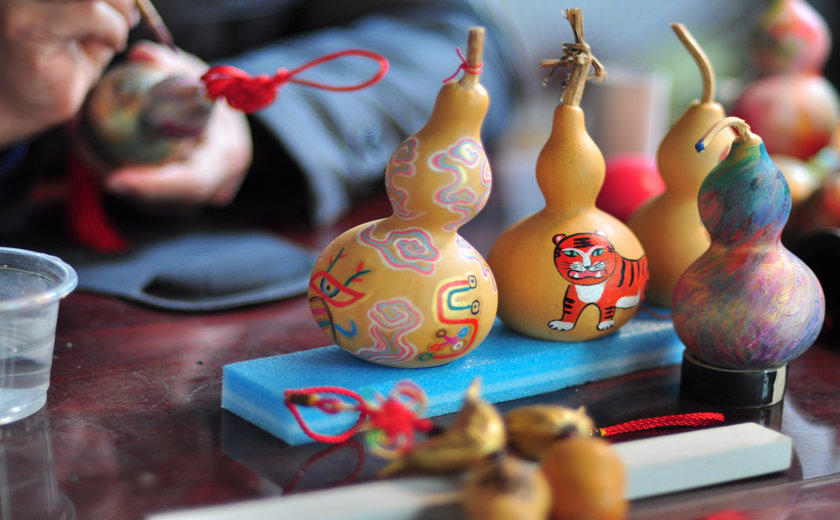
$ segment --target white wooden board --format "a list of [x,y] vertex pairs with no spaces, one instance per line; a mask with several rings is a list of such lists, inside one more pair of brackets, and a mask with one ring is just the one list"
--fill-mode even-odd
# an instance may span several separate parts
[[[792,440],[785,435],[754,423],[744,423],[618,443],[614,445],[627,470],[626,497],[631,500],[691,489],[782,471],[790,466],[792,455]],[[281,497],[274,497],[226,505],[151,515],[148,520],[266,520],[301,518],[308,520],[415,520],[422,517],[424,511],[435,509],[433,518],[441,520],[462,518],[457,503],[459,499],[460,477],[444,477],[431,476],[393,479]]]

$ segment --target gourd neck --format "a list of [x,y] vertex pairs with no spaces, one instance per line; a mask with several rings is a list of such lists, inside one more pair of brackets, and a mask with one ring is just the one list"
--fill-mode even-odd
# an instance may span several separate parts
[[546,201],[546,209],[552,212],[573,213],[594,207],[596,199],[604,181],[605,173],[605,163],[603,155],[597,145],[586,130],[583,110],[579,107],[560,104],[555,110],[551,134],[538,157],[536,171],[538,184]]
[[731,247],[772,247],[779,242],[782,231],[790,213],[791,206],[790,191],[784,177],[770,158],[760,137],[751,132],[748,125],[738,117],[728,117],[722,119],[710,128],[696,145],[697,151],[702,151],[705,143],[723,129],[732,127],[736,133],[731,149],[726,158],[711,171],[702,184],[698,198],[698,207],[702,221],[709,232],[712,242]]

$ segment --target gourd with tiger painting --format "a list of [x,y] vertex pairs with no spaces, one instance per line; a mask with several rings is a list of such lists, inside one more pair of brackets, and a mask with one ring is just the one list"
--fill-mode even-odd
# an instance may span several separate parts
[[545,199],[545,207],[515,224],[501,235],[493,246],[487,258],[499,286],[499,316],[508,327],[526,335],[555,341],[582,341],[604,336],[624,324],[634,315],[643,299],[648,278],[647,262],[642,245],[622,221],[595,207],[595,201],[605,178],[605,162],[602,153],[586,131],[583,112],[579,105],[584,86],[594,67],[594,77],[602,78],[605,72],[584,40],[580,9],[569,9],[566,14],[575,36],[575,43],[564,43],[565,56],[558,60],[545,60],[542,65],[552,67],[571,65],[572,69],[562,102],[555,110],[551,133],[538,158],[536,168],[537,181]]
[[724,108],[714,100],[715,86],[713,68],[699,45],[683,25],[674,23],[671,27],[696,61],[703,77],[703,94],[700,100],[694,101],[673,125],[661,142],[657,152],[657,165],[666,187],[665,191],[636,210],[627,222],[641,242],[647,254],[649,264],[650,278],[647,290],[647,302],[663,307],[670,307],[673,289],[684,270],[709,247],[708,234],[701,221],[697,207],[697,195],[704,178],[728,150],[734,134],[728,129],[720,133],[710,142],[706,154],[696,154],[692,148],[699,134],[725,116]]
[[492,181],[488,161],[479,136],[490,99],[479,78],[484,29],[471,28],[463,76],[457,81],[449,81],[441,88],[428,123],[396,149],[386,169],[385,182],[393,210],[392,216],[353,227],[334,240],[317,259],[310,279],[309,300],[314,318],[335,343],[347,351],[369,362],[396,367],[428,367],[449,363],[473,351],[487,335],[496,317],[497,293],[494,278],[482,256],[456,232],[483,208],[489,195]]

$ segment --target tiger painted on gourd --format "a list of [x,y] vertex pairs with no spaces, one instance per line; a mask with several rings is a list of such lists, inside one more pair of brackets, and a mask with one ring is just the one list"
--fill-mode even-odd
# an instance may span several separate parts
[[648,277],[647,260],[645,256],[635,260],[625,258],[618,254],[611,243],[599,230],[594,233],[579,233],[570,235],[558,234],[553,237],[555,266],[560,274],[569,284],[563,299],[563,313],[560,319],[550,321],[548,325],[551,329],[562,331],[573,329],[584,308],[593,304],[598,307],[600,315],[597,330],[605,330],[613,327],[616,308],[631,308],[639,304],[643,299]]

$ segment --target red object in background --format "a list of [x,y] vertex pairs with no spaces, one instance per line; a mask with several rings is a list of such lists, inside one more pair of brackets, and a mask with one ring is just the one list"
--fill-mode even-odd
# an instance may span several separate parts
[[750,517],[743,513],[737,510],[722,510],[703,518],[703,520],[749,520]]
[[768,153],[789,155],[807,161],[823,148],[830,144],[840,121],[840,97],[832,84],[817,72],[770,76],[754,81],[743,91],[730,110],[730,115],[741,117],[749,124],[753,132],[761,136]]
[[611,214],[624,222],[643,204],[653,197],[663,192],[666,187],[659,174],[655,160],[647,156],[627,154],[614,156],[607,159],[605,180],[596,202],[597,207]]

